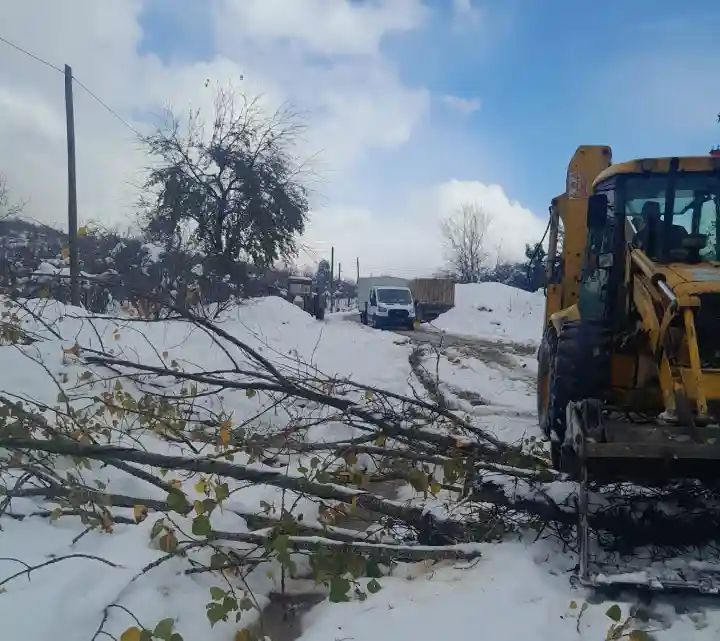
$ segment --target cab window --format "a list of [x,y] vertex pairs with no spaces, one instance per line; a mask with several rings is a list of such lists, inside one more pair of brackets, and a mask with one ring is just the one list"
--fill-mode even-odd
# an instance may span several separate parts
[[670,221],[666,221],[665,216],[669,184],[667,175],[631,176],[624,181],[625,213],[638,231],[636,241],[654,260],[668,260],[677,262],[694,261],[720,261],[720,249],[717,242],[717,228],[720,217],[720,183],[716,175],[707,173],[680,173],[675,177],[674,200]]

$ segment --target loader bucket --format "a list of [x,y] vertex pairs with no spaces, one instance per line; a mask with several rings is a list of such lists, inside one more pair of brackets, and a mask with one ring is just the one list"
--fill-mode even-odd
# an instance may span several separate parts
[[[578,579],[582,585],[602,590],[632,589],[642,591],[683,592],[708,595],[720,595],[720,564],[713,566],[707,563],[690,565],[680,559],[671,567],[647,567],[639,571],[618,571],[612,574],[591,570],[590,522],[597,524],[601,521],[591,508],[590,492],[621,485],[637,490],[644,510],[660,519],[660,525],[647,523],[645,513],[640,517],[642,534],[654,538],[647,544],[657,547],[667,546],[673,549],[690,545],[700,547],[720,537],[720,426],[677,425],[657,420],[632,422],[591,400],[568,404],[568,432],[562,449],[568,472],[578,481],[577,520],[578,554]],[[672,527],[664,527],[668,497],[675,498],[682,496],[678,488],[693,491],[694,504],[684,509],[681,498],[675,502],[681,505]],[[629,502],[624,508],[635,521],[637,505]],[[619,538],[631,540],[636,532],[620,531]],[[687,516],[688,524],[680,522]]]

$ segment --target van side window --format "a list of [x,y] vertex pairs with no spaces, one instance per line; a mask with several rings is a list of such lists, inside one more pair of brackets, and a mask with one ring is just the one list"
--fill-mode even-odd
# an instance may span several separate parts
[[370,293],[370,302],[372,306],[375,306],[376,304],[376,294],[374,288]]

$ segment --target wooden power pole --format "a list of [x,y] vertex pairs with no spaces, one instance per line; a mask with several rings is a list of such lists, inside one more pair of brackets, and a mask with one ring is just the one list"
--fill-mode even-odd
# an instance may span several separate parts
[[77,230],[77,194],[75,140],[73,95],[73,79],[71,66],[65,65],[65,103],[66,109],[68,190],[68,224],[71,296],[71,305],[80,306],[80,295],[78,265]]
[[334,311],[334,295],[333,297],[334,291],[334,247],[331,247],[331,258],[330,289],[330,312]]

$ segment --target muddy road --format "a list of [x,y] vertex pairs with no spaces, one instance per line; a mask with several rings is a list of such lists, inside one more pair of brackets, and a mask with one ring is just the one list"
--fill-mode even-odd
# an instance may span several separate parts
[[[531,345],[506,341],[500,342],[495,340],[444,333],[428,324],[424,324],[417,330],[390,329],[377,331],[388,331],[406,338],[414,343],[428,345],[442,351],[451,349],[465,356],[478,359],[487,363],[491,363],[515,370],[518,366],[517,358],[534,358],[537,347]],[[348,315],[344,320],[360,324],[359,315]]]

